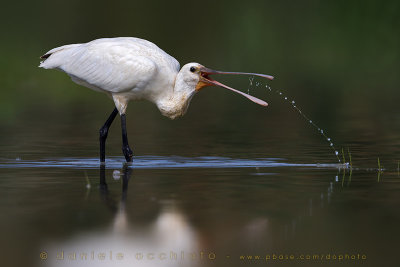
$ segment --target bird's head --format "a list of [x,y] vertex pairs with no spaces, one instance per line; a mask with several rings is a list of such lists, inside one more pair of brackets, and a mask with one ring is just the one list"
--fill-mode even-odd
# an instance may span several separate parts
[[258,76],[272,80],[274,78],[268,75],[253,73],[229,72],[218,71],[207,68],[198,63],[188,63],[182,67],[177,76],[175,82],[173,97],[167,99],[167,101],[159,101],[157,104],[163,115],[173,119],[185,114],[189,105],[191,99],[195,93],[207,86],[213,86],[211,85],[222,87],[238,93],[256,103],[263,106],[269,105],[264,101],[240,91],[227,86],[211,78],[210,75],[216,74],[245,75],[251,75]]
[[217,86],[225,88],[240,94],[244,96],[254,102],[261,105],[265,106],[269,105],[266,102],[257,98],[237,90],[223,84],[211,78],[210,75],[217,74],[242,75],[250,75],[259,76],[271,80],[275,77],[269,75],[253,73],[231,72],[218,71],[207,68],[202,65],[198,63],[188,63],[182,67],[178,75],[181,76],[181,81],[187,85],[185,87],[192,92],[192,94],[201,90],[207,86]]

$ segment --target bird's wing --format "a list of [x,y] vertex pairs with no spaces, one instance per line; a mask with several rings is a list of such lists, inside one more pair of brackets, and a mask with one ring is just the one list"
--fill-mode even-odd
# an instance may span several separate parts
[[69,45],[51,50],[44,56],[45,60],[41,63],[40,67],[47,68],[56,68],[62,70],[72,77],[75,82],[96,89],[101,89],[112,93],[128,91],[137,88],[142,88],[151,81],[158,71],[158,65],[152,57],[152,51],[145,47],[139,43],[131,42],[122,42],[104,41],[102,42],[92,42],[84,44]]

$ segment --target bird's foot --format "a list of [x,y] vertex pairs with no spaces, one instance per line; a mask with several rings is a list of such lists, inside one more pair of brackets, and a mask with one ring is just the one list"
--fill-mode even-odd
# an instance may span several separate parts
[[129,146],[124,146],[122,149],[124,155],[127,162],[132,162],[133,160],[133,152]]

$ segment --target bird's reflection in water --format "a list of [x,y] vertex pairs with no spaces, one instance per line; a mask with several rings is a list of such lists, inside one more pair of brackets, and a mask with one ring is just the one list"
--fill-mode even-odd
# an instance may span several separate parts
[[[48,252],[48,259],[41,262],[47,266],[193,266],[231,266],[238,260],[238,256],[246,252],[270,251],[296,247],[295,242],[303,225],[321,219],[321,210],[328,206],[335,184],[342,184],[336,179],[330,183],[328,189],[324,183],[320,190],[299,199],[290,200],[284,190],[265,187],[261,190],[244,190],[245,182],[234,178],[225,180],[224,183],[216,183],[213,178],[199,176],[197,180],[182,180],[184,172],[177,177],[175,172],[156,181],[157,176],[147,176],[142,180],[140,174],[135,178],[135,170],[125,164],[121,171],[122,193],[115,197],[115,187],[108,187],[105,166],[100,168],[99,194],[101,199],[100,206],[112,214],[105,228],[81,232],[62,240],[43,246]],[[200,254],[205,253],[205,257],[213,256],[210,251],[218,255],[216,260],[199,260]],[[271,176],[267,176],[262,182],[280,183]],[[110,213],[106,212],[95,217],[103,218]],[[305,242],[299,244],[312,247],[314,244]],[[226,189],[226,186],[241,185],[236,188]],[[143,193],[153,189],[152,194]],[[171,198],[170,192],[178,194]],[[308,183],[295,186],[309,186]],[[232,192],[236,192],[235,197],[231,197]],[[192,260],[193,255],[198,260]],[[229,260],[224,257],[230,255]],[[260,206],[251,206],[260,203]],[[163,201],[152,201],[158,199]]]
[[161,209],[157,217],[149,226],[136,226],[129,223],[127,212],[126,200],[128,196],[128,183],[131,178],[133,170],[124,164],[122,178],[122,193],[120,201],[116,201],[110,196],[106,180],[105,167],[100,166],[100,195],[108,209],[111,209],[114,216],[110,225],[104,229],[82,232],[62,240],[43,245],[47,252],[47,259],[40,262],[45,266],[158,266],[196,266],[199,262],[191,259],[191,253],[199,253],[199,239],[197,234],[174,203],[167,203],[161,204]]

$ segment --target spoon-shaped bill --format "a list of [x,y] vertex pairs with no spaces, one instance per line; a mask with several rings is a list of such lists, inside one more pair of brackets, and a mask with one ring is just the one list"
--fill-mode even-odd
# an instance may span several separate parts
[[262,100],[235,89],[225,85],[217,81],[213,80],[209,80],[209,82],[217,86],[219,86],[225,88],[242,95],[243,96],[247,98],[257,104],[264,106],[268,106],[268,103]]

